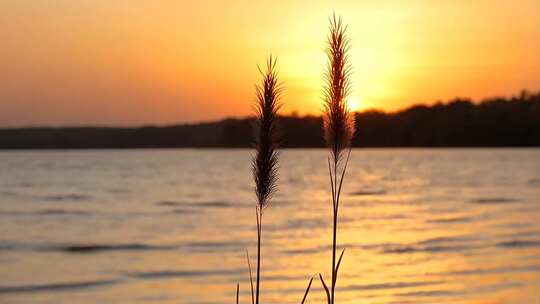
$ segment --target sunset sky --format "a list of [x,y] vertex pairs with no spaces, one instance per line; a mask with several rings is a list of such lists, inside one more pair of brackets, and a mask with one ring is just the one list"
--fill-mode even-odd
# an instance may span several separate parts
[[326,60],[324,49],[329,17],[335,10],[349,26],[354,91],[351,100],[357,109],[376,108],[393,111],[418,103],[430,103],[459,96],[477,99],[492,96],[517,94],[521,89],[540,90],[540,0],[503,1],[350,1],[346,2],[260,1],[70,0],[2,0],[0,6],[0,126],[59,126],[92,125],[125,126],[147,124],[165,124],[212,120],[227,117],[241,117],[251,114],[254,100],[254,85],[258,78],[257,64],[262,64],[270,52],[278,57],[278,67],[286,89],[283,99],[283,113],[320,114],[322,76]]

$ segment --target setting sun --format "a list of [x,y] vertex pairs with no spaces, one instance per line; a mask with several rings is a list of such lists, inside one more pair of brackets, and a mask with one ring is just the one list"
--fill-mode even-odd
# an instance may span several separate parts
[[358,97],[354,96],[351,96],[347,98],[347,105],[348,109],[352,112],[356,112],[365,109],[365,108]]

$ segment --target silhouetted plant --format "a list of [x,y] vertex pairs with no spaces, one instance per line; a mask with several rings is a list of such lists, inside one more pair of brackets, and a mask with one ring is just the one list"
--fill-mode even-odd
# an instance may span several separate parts
[[328,304],[334,304],[335,298],[335,290],[339,267],[345,250],[344,248],[336,264],[338,216],[341,190],[350,154],[350,145],[354,130],[354,120],[346,105],[346,99],[350,92],[350,65],[348,61],[348,52],[349,46],[346,34],[346,28],[343,24],[341,18],[334,15],[330,22],[330,31],[327,48],[328,64],[327,71],[325,75],[326,85],[324,89],[324,103],[325,111],[323,119],[324,123],[324,136],[327,144],[330,149],[330,154],[328,161],[333,208],[333,219],[331,284],[329,288],[321,274],[319,276],[327,297]]
[[[256,208],[257,240],[257,253],[256,284],[254,286],[249,253],[246,249],[246,256],[249,273],[251,292],[251,300],[252,304],[260,304],[261,274],[261,252],[262,230],[262,222],[264,210],[270,205],[270,201],[277,188],[278,172],[278,151],[277,153],[278,141],[276,131],[276,126],[278,118],[277,112],[280,107],[279,100],[282,91],[282,87],[278,80],[276,68],[276,60],[271,56],[269,56],[265,72],[258,68],[262,76],[262,83],[256,87],[257,102],[255,108],[257,116],[256,134],[256,154],[252,162],[252,171],[255,184],[255,192],[257,200]],[[301,304],[304,304],[310,289],[313,279],[311,278],[302,299]],[[239,285],[237,285],[237,293],[236,300],[238,304],[239,289]]]
[[[256,284],[254,288],[249,252],[246,249],[246,255],[249,272],[252,304],[258,304],[260,301],[260,290],[262,223],[264,210],[268,207],[272,196],[276,191],[278,175],[278,161],[276,129],[277,113],[279,106],[278,102],[282,89],[277,77],[276,64],[276,60],[271,56],[269,56],[265,72],[258,68],[262,76],[262,83],[256,86],[256,90],[257,102],[255,106],[255,110],[257,115],[257,123],[255,135],[256,139],[256,154],[252,161],[252,171],[255,184],[255,192],[257,200],[255,211],[256,211],[257,237],[257,251]],[[238,300],[238,287],[237,288],[237,302]]]
[[262,235],[262,223],[264,210],[269,206],[272,195],[275,193],[278,176],[278,160],[276,130],[277,112],[279,108],[278,100],[282,91],[278,80],[276,68],[276,61],[270,56],[267,61],[267,66],[264,72],[259,69],[263,77],[262,84],[256,87],[257,102],[256,109],[258,119],[256,133],[256,154],[253,160],[252,167],[253,176],[255,184],[255,192],[257,199],[256,211],[257,233],[257,262],[256,275],[255,298],[255,304],[259,304],[260,290],[261,243]]

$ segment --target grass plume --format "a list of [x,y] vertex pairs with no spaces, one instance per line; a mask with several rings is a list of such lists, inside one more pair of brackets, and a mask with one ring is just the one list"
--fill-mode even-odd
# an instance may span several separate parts
[[278,159],[276,150],[277,146],[276,125],[278,117],[277,112],[279,108],[278,100],[282,91],[281,86],[278,82],[276,67],[276,60],[269,56],[267,63],[267,68],[264,72],[259,69],[263,77],[261,84],[256,87],[257,102],[256,107],[257,120],[256,139],[256,155],[253,161],[252,168],[255,185],[255,191],[257,198],[257,212],[262,215],[265,208],[269,205],[271,196],[275,192],[277,179],[278,176],[277,171]]
[[324,77],[326,83],[324,89],[324,106],[325,112],[323,117],[324,121],[324,134],[326,143],[331,148],[332,157],[335,161],[339,161],[342,157],[343,151],[350,146],[351,141],[354,131],[354,120],[347,107],[346,99],[350,94],[351,87],[350,78],[351,68],[348,55],[349,47],[349,41],[346,35],[347,27],[343,25],[341,18],[334,15],[330,23],[330,33],[328,37],[327,53],[328,61],[327,70]]
[[330,22],[327,50],[328,62],[327,70],[325,74],[324,103],[324,132],[325,140],[330,150],[328,161],[333,208],[332,258],[330,287],[320,273],[319,276],[327,297],[327,304],[335,304],[335,290],[338,272],[344,252],[343,250],[336,264],[338,216],[341,190],[350,154],[350,145],[354,130],[354,120],[347,107],[346,100],[350,93],[351,87],[350,77],[351,69],[348,56],[349,46],[349,41],[346,34],[347,27],[343,24],[341,17],[336,18],[335,13]]

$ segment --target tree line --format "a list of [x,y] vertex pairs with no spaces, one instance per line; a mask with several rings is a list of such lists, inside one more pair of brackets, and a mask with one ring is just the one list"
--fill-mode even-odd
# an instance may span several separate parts
[[[418,105],[396,112],[390,113],[373,110],[355,114],[356,130],[352,142],[353,147],[525,147],[540,146],[540,92],[532,94],[524,91],[520,95],[508,98],[490,98],[476,104],[469,99],[458,98],[445,103],[437,103],[431,106]],[[215,147],[242,148],[253,146],[253,117],[242,119],[227,119],[215,122],[166,126],[151,126],[131,128],[74,127],[66,128],[13,128],[0,130],[0,149],[78,149],[101,148],[171,148],[180,147],[211,148]],[[290,115],[279,117],[278,124],[282,147],[288,148],[311,147],[309,148],[324,147],[322,118],[317,116],[303,116]]]

